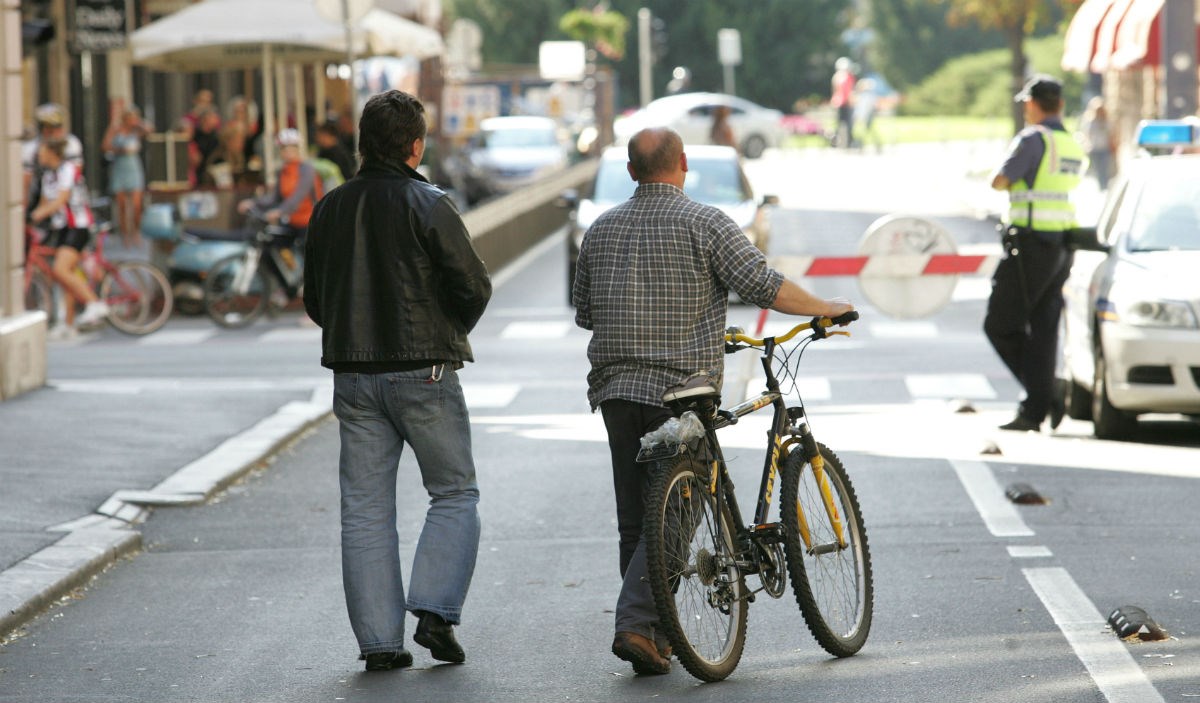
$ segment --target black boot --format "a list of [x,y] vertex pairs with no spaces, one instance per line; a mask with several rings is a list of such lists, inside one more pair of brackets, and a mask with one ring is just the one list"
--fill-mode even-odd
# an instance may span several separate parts
[[463,663],[465,659],[465,653],[457,641],[453,631],[453,626],[437,614],[418,610],[418,623],[414,637],[414,641],[418,644],[429,649],[433,657],[437,660],[454,663]]

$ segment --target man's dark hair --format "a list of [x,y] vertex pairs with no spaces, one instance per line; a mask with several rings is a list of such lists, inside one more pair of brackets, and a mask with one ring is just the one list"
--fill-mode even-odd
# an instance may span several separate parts
[[1053,115],[1062,111],[1064,104],[1063,98],[1056,96],[1032,96],[1031,99],[1037,105],[1042,112],[1048,115]]
[[639,181],[670,172],[678,163],[683,150],[682,141],[678,134],[667,128],[647,128],[636,133],[630,140],[628,146],[628,160],[636,177]]
[[414,142],[425,137],[427,129],[425,107],[416,97],[399,90],[391,90],[372,96],[366,103],[359,122],[359,153],[363,162],[374,161],[397,165],[404,163],[413,153]]
[[316,129],[317,133],[324,134],[336,138],[338,135],[338,130],[336,124],[330,120],[319,125]]

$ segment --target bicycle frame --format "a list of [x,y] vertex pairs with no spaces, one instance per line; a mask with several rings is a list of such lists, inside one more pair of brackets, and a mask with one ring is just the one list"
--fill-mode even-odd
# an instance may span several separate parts
[[[744,545],[738,551],[745,552],[746,536],[772,539],[778,532],[778,524],[768,522],[776,482],[783,460],[793,451],[801,451],[805,460],[811,467],[821,494],[827,518],[836,537],[836,543],[815,546],[808,521],[799,504],[795,507],[805,548],[810,554],[822,554],[844,549],[848,546],[844,522],[835,500],[817,443],[808,425],[803,401],[789,409],[772,366],[775,348],[805,329],[819,329],[817,336],[822,338],[830,334],[847,334],[843,332],[825,332],[821,319],[797,326],[784,335],[757,340],[734,332],[730,341],[746,343],[763,348],[760,359],[767,387],[759,396],[714,413],[704,413],[707,444],[715,456],[709,459],[712,474],[710,490],[728,509],[739,532],[737,544]],[[735,424],[741,418],[770,406],[773,410],[772,422],[768,432],[767,445],[753,523],[747,528],[736,499],[735,490],[716,434],[717,430]],[[756,567],[756,564],[746,563],[740,567]],[[716,526],[719,537],[721,528],[719,521]]]
[[[101,225],[96,231],[96,243],[94,248],[80,252],[78,264],[86,272],[89,264],[95,265],[98,273],[111,275],[116,285],[118,293],[105,298],[105,302],[112,306],[130,302],[137,302],[141,297],[142,293],[137,287],[129,284],[122,275],[118,266],[104,257],[103,252],[104,244],[111,227],[107,225]],[[28,291],[35,271],[40,271],[52,285],[58,285],[58,281],[54,277],[51,264],[57,252],[57,248],[48,246],[36,241],[32,229],[27,227],[26,232],[28,243],[28,249],[24,274],[24,290]],[[88,286],[94,288],[103,277],[88,275]]]

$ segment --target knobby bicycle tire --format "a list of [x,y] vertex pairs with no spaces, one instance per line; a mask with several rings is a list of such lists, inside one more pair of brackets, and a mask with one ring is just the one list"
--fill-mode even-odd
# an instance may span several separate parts
[[246,253],[237,253],[218,260],[207,272],[204,287],[204,305],[206,313],[218,324],[227,328],[240,328],[248,326],[263,314],[267,307],[272,292],[272,281],[259,261],[245,292],[234,290],[246,265]]
[[[834,506],[835,518],[841,518],[846,545],[840,548],[810,463],[805,461],[800,451],[793,451],[784,462],[780,500],[786,557],[796,599],[809,630],[823,649],[837,657],[851,656],[861,649],[868,636],[873,614],[873,579],[866,534],[857,497],[839,458],[823,444],[818,443]],[[810,529],[812,549],[807,548],[801,536],[801,519]],[[798,506],[789,510],[782,506]]]
[[173,310],[173,294],[168,280],[161,270],[147,262],[130,261],[117,264],[115,273],[110,270],[101,281],[99,298],[108,303],[110,310],[107,320],[118,330],[129,335],[146,335],[161,328],[169,318]]
[[[648,576],[659,616],[675,655],[689,673],[704,681],[719,681],[729,676],[739,663],[745,642],[747,610],[747,591],[743,576],[735,565],[733,541],[736,528],[726,506],[717,507],[717,501],[710,491],[709,468],[689,451],[673,459],[662,461],[655,465],[647,500],[644,530]],[[719,519],[721,523],[719,542],[716,525]]]

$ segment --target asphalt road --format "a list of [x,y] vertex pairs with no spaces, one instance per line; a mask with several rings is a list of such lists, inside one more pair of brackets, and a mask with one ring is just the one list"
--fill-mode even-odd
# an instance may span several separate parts
[[[1175,701],[1200,695],[1198,580],[1192,550],[1200,531],[1192,519],[1200,433],[1192,422],[1156,417],[1132,443],[1096,442],[1087,423],[1067,421],[1056,434],[1025,435],[997,431],[1012,413],[1018,390],[979,332],[987,286],[964,277],[948,307],[926,320],[892,320],[865,303],[853,336],[816,344],[806,353],[803,390],[816,436],[842,456],[862,502],[875,571],[875,621],[868,645],[854,658],[833,661],[811,641],[791,596],[753,604],[745,656],[731,679],[702,686],[679,667],[666,677],[638,678],[608,652],[618,583],[616,538],[602,422],[585,405],[586,333],[574,327],[564,301],[565,246],[554,240],[499,275],[496,297],[472,339],[478,361],[464,371],[482,492],[483,544],[459,635],[469,658],[464,666],[435,666],[420,647],[412,671],[362,673],[342,601],[338,551],[335,423],[322,423],[264,467],[205,506],[156,510],[142,527],[145,546],[0,647],[0,701],[587,701],[780,699],[796,701]],[[774,154],[750,166],[757,189],[782,196],[771,247],[773,256],[852,254],[862,232],[878,215],[902,211],[937,219],[963,247],[995,245],[963,174],[984,157],[948,147],[923,154]],[[174,320],[156,347],[112,335],[53,350],[51,376],[89,396],[101,394],[104,379],[140,380],[147,400],[174,392],[198,404],[284,402],[278,388],[321,382],[316,337],[290,318],[237,333],[214,333],[204,320]],[[757,481],[763,427],[748,417],[723,439],[745,505]],[[1172,635],[1166,642],[1122,643],[1104,624],[1111,608],[1139,604]],[[410,455],[405,456],[399,481],[402,549],[410,556],[426,501]],[[863,299],[853,280],[831,278],[805,282],[820,294]],[[1049,504],[1013,506],[1002,491],[1013,483],[1030,483]],[[729,322],[753,329],[756,311],[735,306]],[[194,394],[163,389],[168,378]],[[787,324],[772,314],[767,332]],[[976,413],[954,413],[965,400]]]

